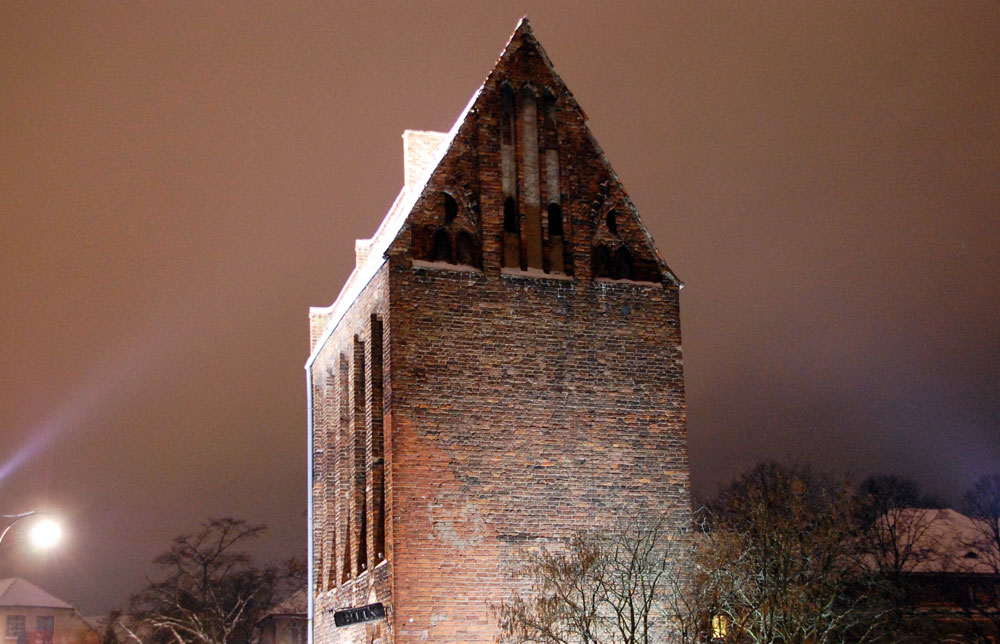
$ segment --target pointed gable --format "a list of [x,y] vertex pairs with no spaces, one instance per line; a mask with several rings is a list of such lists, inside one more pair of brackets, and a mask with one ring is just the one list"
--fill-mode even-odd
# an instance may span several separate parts
[[680,284],[661,257],[615,172],[586,125],[586,117],[534,35],[526,18],[522,20],[481,88],[443,142],[438,163],[428,165],[426,176],[411,185],[417,191],[401,231],[390,250],[420,264],[449,265],[463,269],[571,276],[580,279],[622,279]]
[[683,286],[660,254],[621,183],[586,124],[586,116],[558,74],[525,18],[521,20],[492,70],[470,100],[448,133],[406,132],[405,184],[371,240],[357,240],[357,264],[335,301],[328,307],[312,307],[313,331],[311,363],[317,350],[389,256],[399,257],[418,267],[481,272],[487,274],[508,273],[560,279],[630,281]]

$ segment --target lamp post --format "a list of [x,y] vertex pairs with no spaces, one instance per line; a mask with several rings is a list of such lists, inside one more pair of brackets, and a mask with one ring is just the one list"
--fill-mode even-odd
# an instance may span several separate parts
[[[41,547],[49,547],[55,544],[59,539],[61,535],[61,529],[59,525],[51,519],[41,519],[35,524],[30,533],[32,541],[37,545]],[[16,524],[23,519],[39,514],[35,509],[21,514],[0,514],[0,518],[11,520],[0,534],[0,545],[2,545],[5,537]]]

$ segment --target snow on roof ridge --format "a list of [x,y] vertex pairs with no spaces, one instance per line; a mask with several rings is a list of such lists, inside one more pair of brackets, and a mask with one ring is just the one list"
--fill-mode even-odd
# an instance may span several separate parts
[[[503,58],[509,51],[515,39],[522,34],[532,39],[554,77],[562,82],[543,48],[534,36],[528,17],[523,16],[481,85],[477,88],[425,167],[418,180],[409,188],[404,186],[370,241],[367,258],[360,266],[356,265],[334,302],[328,307],[310,307],[310,315],[324,315],[329,316],[323,331],[306,362],[305,369],[310,368],[350,307],[385,261],[384,254],[401,229],[416,201],[424,191],[432,175],[450,148],[458,132],[487,84],[493,76]],[[666,264],[648,231],[638,218],[637,210],[625,192],[628,203],[666,275],[679,287],[682,283]],[[602,161],[624,192],[624,187],[603,151],[587,127],[587,132]],[[586,120],[586,116],[563,82],[563,89]]]
[[474,93],[457,119],[441,142],[422,173],[420,179],[410,188],[403,187],[370,241],[368,256],[362,265],[354,268],[334,302],[328,307],[310,307],[310,315],[330,315],[323,332],[306,362],[305,368],[309,369],[349,308],[385,261],[384,254],[401,229],[414,205],[426,187],[432,175],[450,148],[459,130],[485,86],[485,81]]
[[[534,38],[528,17],[523,15],[482,84],[477,88],[427,164],[419,179],[408,189],[405,184],[390,209],[371,239],[367,259],[359,266],[355,266],[334,302],[329,307],[310,307],[310,315],[325,315],[329,317],[324,328],[305,364],[306,369],[310,368],[350,307],[384,262],[384,253],[404,224],[407,216],[424,190],[433,173],[450,148],[458,132],[489,80],[519,34],[524,33]],[[547,64],[552,67],[546,56]]]

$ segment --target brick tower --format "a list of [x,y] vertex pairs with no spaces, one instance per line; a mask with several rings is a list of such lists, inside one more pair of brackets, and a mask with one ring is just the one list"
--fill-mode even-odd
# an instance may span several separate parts
[[664,262],[612,168],[586,126],[585,117],[524,20],[449,133],[405,132],[404,187],[371,239],[356,241],[357,265],[332,306],[311,311],[311,354],[306,365],[310,397],[313,630],[315,642],[493,642],[497,632],[489,606],[507,598],[517,582],[512,573],[523,550],[553,543],[582,527],[599,526],[640,509],[671,513],[683,524],[689,511],[688,468],[678,306],[679,281]]

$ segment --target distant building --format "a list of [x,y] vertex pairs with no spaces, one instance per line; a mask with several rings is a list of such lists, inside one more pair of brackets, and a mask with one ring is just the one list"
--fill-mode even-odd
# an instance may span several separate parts
[[90,626],[74,607],[25,580],[18,578],[0,579],[0,623],[4,629],[2,644],[97,644],[100,640],[100,634]]
[[290,596],[270,609],[258,623],[258,644],[306,644],[307,640],[308,621],[307,608],[307,589],[303,588]]
[[1000,543],[988,534],[989,527],[952,509],[925,509],[910,508],[897,510],[879,520],[883,526],[894,525],[899,537],[899,551],[909,555],[901,570],[904,597],[908,604],[937,623],[939,635],[960,642],[999,642],[1000,636]]
[[585,116],[524,20],[450,132],[405,132],[404,187],[371,239],[356,241],[356,267],[331,307],[311,309],[311,354],[307,363],[312,460],[311,575],[313,634],[317,644],[352,642],[493,642],[498,630],[489,607],[525,587],[517,572],[523,550],[555,545],[578,529],[605,526],[623,515],[665,514],[676,528],[686,524],[691,513],[678,300],[681,283],[665,263],[611,165],[587,128]]

